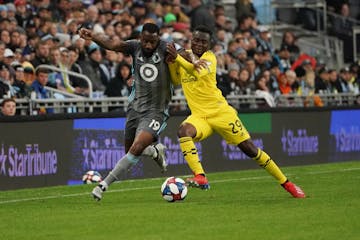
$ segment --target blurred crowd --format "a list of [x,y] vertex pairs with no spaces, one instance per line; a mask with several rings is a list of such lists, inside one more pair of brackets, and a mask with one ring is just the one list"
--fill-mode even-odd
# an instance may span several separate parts
[[[89,78],[92,84],[94,93],[89,97],[116,96],[128,96],[132,83],[132,58],[124,54],[103,49],[93,42],[82,39],[77,33],[78,27],[85,27],[107,35],[112,39],[119,38],[125,40],[138,38],[143,24],[147,22],[154,22],[160,27],[162,39],[176,42],[186,49],[190,49],[191,30],[198,25],[205,25],[214,30],[213,50],[217,57],[217,75],[218,85],[224,96],[254,94],[265,98],[268,105],[274,107],[276,96],[291,94],[314,96],[319,93],[350,93],[359,94],[360,79],[358,62],[353,62],[339,71],[327,67],[325,63],[303,52],[297,44],[297,38],[292,31],[284,31],[281,46],[276,47],[271,44],[271,34],[268,27],[258,22],[256,10],[251,0],[236,0],[234,6],[235,16],[228,16],[221,1],[203,0],[164,0],[160,1],[142,0],[20,0],[12,1],[0,0],[0,98],[49,98],[50,94],[46,86],[54,88],[65,93],[89,96],[89,87],[87,81],[77,75],[68,74],[71,72],[83,74]],[[50,65],[59,70],[50,70],[40,65]],[[317,106],[322,106],[321,99],[317,98],[314,102]],[[177,89],[176,94],[181,95],[181,89]]]

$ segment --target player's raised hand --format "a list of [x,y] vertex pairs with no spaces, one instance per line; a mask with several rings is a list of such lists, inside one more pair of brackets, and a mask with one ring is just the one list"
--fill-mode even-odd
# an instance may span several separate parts
[[193,63],[194,67],[196,70],[196,71],[200,72],[200,70],[204,68],[208,68],[209,64],[209,62],[203,59],[200,59],[198,60]]
[[81,38],[85,39],[86,40],[92,40],[92,30],[84,28],[80,28],[78,32]]
[[167,43],[167,50],[168,56],[167,54],[166,61],[167,63],[172,62],[176,59],[177,55],[177,51],[174,43]]

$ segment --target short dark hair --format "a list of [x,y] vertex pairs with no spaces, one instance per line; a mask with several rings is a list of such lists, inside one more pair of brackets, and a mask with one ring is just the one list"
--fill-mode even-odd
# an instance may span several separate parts
[[41,73],[45,73],[49,74],[51,72],[46,68],[45,68],[39,67],[41,68],[37,68],[36,71],[36,76],[40,75],[38,74]]
[[1,103],[0,106],[3,107],[4,107],[4,105],[8,102],[12,102],[16,104],[16,103],[15,99],[11,98],[6,98],[8,99],[4,99]]
[[158,26],[156,24],[152,23],[145,23],[142,28],[142,32],[146,31],[152,34],[155,33],[159,34],[158,35],[160,34],[160,30]]
[[201,32],[208,33],[210,37],[211,40],[213,36],[213,31],[209,28],[207,26],[201,25],[197,25],[199,26],[195,27],[194,32],[197,31]]

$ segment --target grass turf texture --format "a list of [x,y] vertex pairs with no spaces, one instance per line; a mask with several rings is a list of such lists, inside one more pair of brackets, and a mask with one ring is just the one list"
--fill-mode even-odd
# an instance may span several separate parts
[[253,170],[207,174],[212,188],[208,191],[190,188],[187,198],[181,202],[169,203],[161,198],[160,187],[165,178],[128,181],[112,185],[101,202],[95,202],[89,194],[94,185],[67,186],[0,192],[0,239],[8,240],[15,239],[73,239],[137,239],[146,240],[177,239],[227,239],[256,239],[277,240],[324,239],[328,240],[342,239],[351,240],[360,239],[360,188],[360,161],[351,162],[283,168],[288,177],[302,187],[309,197],[305,199],[294,199],[277,184],[275,180],[262,170]]

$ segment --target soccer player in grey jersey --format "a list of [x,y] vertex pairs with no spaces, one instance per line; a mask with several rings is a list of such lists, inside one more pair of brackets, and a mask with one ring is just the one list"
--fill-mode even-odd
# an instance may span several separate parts
[[93,189],[92,194],[96,200],[101,200],[103,192],[107,189],[109,185],[115,181],[120,179],[131,166],[137,163],[141,155],[151,156],[158,164],[163,171],[166,171],[165,152],[165,147],[160,143],[154,146],[152,144],[157,141],[159,135],[165,127],[168,116],[168,105],[171,98],[171,81],[168,66],[165,61],[166,47],[166,42],[160,40],[160,33],[157,25],[150,23],[143,24],[140,40],[117,41],[111,40],[103,34],[94,34],[90,29],[80,28],[79,33],[82,38],[93,41],[102,47],[110,50],[123,52],[131,55],[133,59],[134,77],[134,82],[131,93],[129,97],[129,105],[127,115],[127,120],[125,130],[125,148],[126,154],[118,162],[113,169],[99,185]]

